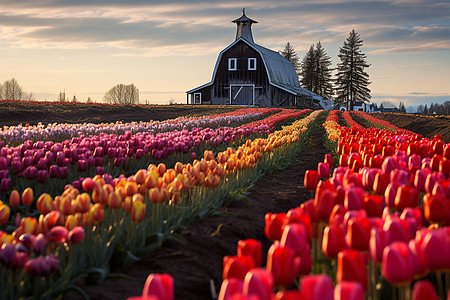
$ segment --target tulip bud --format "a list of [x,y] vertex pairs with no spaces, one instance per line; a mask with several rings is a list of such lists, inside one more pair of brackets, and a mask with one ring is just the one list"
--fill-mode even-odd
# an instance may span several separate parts
[[311,275],[303,277],[300,283],[301,287],[302,294],[304,295],[304,299],[315,300],[333,300],[334,291],[333,284],[331,278],[327,275],[322,274],[320,275]]
[[281,213],[277,214],[267,213],[265,216],[265,234],[268,239],[273,241],[278,240],[280,240],[282,235],[282,229],[286,215],[286,213]]
[[403,185],[398,188],[395,199],[395,208],[401,211],[407,207],[416,207],[418,203],[419,194],[417,190],[415,188]]
[[287,288],[291,286],[295,278],[297,277],[299,269],[299,260],[295,257],[296,255],[294,251],[288,247],[284,247],[277,243],[273,243],[268,252],[267,259],[267,265],[266,269],[272,274],[274,281],[275,286],[282,286]]
[[40,195],[36,203],[36,207],[40,213],[41,212],[44,216],[45,215],[52,211],[54,207],[52,198],[49,194],[45,193],[44,193]]
[[430,300],[438,300],[440,299],[434,287],[429,280],[420,280],[415,283],[412,292],[411,300],[421,300],[425,299]]
[[271,300],[272,295],[274,286],[273,278],[271,273],[262,268],[255,268],[250,270],[245,277],[243,285],[243,294],[247,296],[255,295],[259,297],[260,300]]
[[8,220],[10,215],[10,211],[11,211],[8,205],[2,204],[0,204],[0,225],[2,225],[6,224]]
[[16,251],[14,245],[8,243],[4,243],[1,245],[0,252],[0,261],[5,264],[8,265],[14,261],[16,255]]
[[52,241],[58,244],[60,243],[64,243],[66,240],[68,234],[68,230],[65,227],[61,226],[56,226],[52,228],[51,228],[47,234],[47,239],[49,242]]
[[406,243],[402,242],[394,242],[385,248],[383,252],[382,263],[381,268],[382,274],[387,281],[394,284],[402,284],[409,283],[413,280],[414,276],[413,260],[411,251]]
[[236,294],[241,294],[242,292],[243,285],[243,281],[236,278],[231,278],[223,280],[220,290],[218,298],[218,300],[230,300],[233,295]]
[[85,232],[84,228],[80,226],[76,226],[76,227],[69,231],[67,236],[67,240],[69,244],[73,244],[81,242],[84,238],[85,236]]
[[22,194],[22,203],[25,205],[31,205],[33,201],[34,196],[33,191],[34,190],[30,187],[29,187],[25,189]]
[[10,205],[13,207],[17,207],[20,203],[20,195],[18,191],[17,190],[13,190],[11,193],[9,200]]
[[330,225],[325,227],[323,235],[322,244],[322,251],[327,257],[331,259],[335,259],[340,251],[344,248],[345,243],[344,234],[342,227],[334,225]]
[[262,243],[254,239],[248,239],[246,240],[239,240],[238,242],[237,251],[237,255],[240,256],[249,256],[253,257],[254,267],[260,267],[262,263]]
[[312,190],[312,191],[316,189],[319,179],[319,175],[317,171],[313,170],[307,170],[305,173],[304,181],[304,185],[307,190]]
[[143,290],[142,297],[147,298],[145,297],[155,296],[159,300],[174,300],[174,287],[173,278],[168,274],[150,274],[147,278]]
[[318,176],[321,178],[329,178],[330,176],[330,166],[326,163],[319,162],[318,165]]
[[146,206],[143,202],[139,201],[133,201],[132,206],[131,212],[132,220],[137,224],[141,222],[144,219],[145,215]]
[[47,246],[47,240],[45,236],[41,233],[39,233],[33,241],[32,244],[33,251],[38,255],[40,255],[44,253]]
[[363,256],[359,251],[351,249],[343,250],[338,254],[337,269],[336,278],[337,282],[346,281],[355,281],[360,282],[365,290],[367,289],[367,272]]
[[223,280],[231,278],[237,278],[243,281],[248,271],[252,269],[254,266],[253,258],[250,256],[225,256],[223,259],[223,271],[222,276]]
[[363,300],[364,298],[364,289],[361,283],[353,281],[340,281],[336,286],[334,290],[334,299],[337,300]]
[[305,248],[306,243],[308,242],[306,228],[301,224],[296,223],[292,223],[285,226],[281,236],[280,245],[282,247],[286,247],[294,251],[295,256],[301,256]]

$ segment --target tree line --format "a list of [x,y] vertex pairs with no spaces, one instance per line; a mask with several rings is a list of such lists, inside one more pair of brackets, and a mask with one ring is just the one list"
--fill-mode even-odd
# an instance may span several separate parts
[[[335,102],[344,103],[348,110],[352,110],[356,101],[369,102],[371,98],[369,86],[369,76],[365,70],[371,65],[366,62],[366,56],[361,50],[363,41],[358,33],[353,29],[340,48],[338,56],[340,60],[336,68],[332,68],[331,57],[326,52],[320,41],[316,45],[312,45],[300,63],[300,61],[291,44],[288,42],[280,53],[283,56],[292,63],[300,79],[300,82],[303,87],[321,96],[325,99],[330,99],[335,95]],[[332,72],[336,69],[336,78],[333,79]]]
[[[139,104],[139,89],[133,84],[125,85],[127,84],[117,84],[105,93],[103,98],[104,102],[112,104]],[[36,100],[34,96],[33,92],[27,92],[19,85],[18,81],[14,78],[10,79],[11,80],[7,80],[2,84],[0,84],[0,99],[15,100],[25,100],[29,101]],[[57,99],[55,100],[62,102],[70,102],[70,100],[66,95],[65,91],[62,92],[60,91]],[[86,103],[93,103],[91,97],[87,97]],[[74,95],[71,102],[78,102],[76,96]]]

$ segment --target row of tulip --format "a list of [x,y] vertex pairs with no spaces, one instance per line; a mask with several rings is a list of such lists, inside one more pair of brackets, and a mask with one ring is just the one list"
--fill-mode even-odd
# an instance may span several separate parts
[[[331,112],[324,125],[331,139],[340,136],[337,148],[340,155],[339,165],[332,173],[333,157],[327,153],[323,162],[319,162],[317,170],[307,170],[304,180],[305,188],[315,191],[314,199],[309,200],[286,213],[266,214],[265,233],[268,239],[274,241],[268,252],[266,267],[261,268],[261,244],[253,240],[239,241],[237,256],[224,257],[223,282],[218,299],[285,299],[362,299],[366,298],[423,299],[424,295],[432,299],[446,298],[450,288],[450,172],[446,167],[450,152],[450,144],[444,145],[438,136],[431,140],[422,138],[418,135],[396,134],[387,130],[340,127],[337,122],[337,112]],[[417,145],[426,145],[423,158],[415,152]],[[378,159],[361,159],[365,155],[369,155],[372,149]],[[440,162],[431,167],[431,158]],[[347,119],[348,124],[352,124],[352,119]],[[423,279],[431,279],[435,286],[428,281]],[[392,289],[386,290],[389,283]],[[297,289],[290,289],[295,284]],[[412,285],[413,293],[409,293]],[[314,273],[322,275],[308,275]]]
[[[99,135],[74,137],[61,143],[39,141],[34,143],[29,140],[17,147],[4,146],[0,150],[0,190],[7,193],[12,187],[22,190],[31,184],[34,179],[34,185],[44,188],[49,178],[66,179],[62,182],[62,186],[56,182],[51,186],[60,190],[67,182],[71,182],[83,177],[106,173],[117,174],[125,171],[129,173],[162,160],[169,164],[171,160],[188,162],[191,158],[192,152],[201,152],[209,148],[226,147],[248,137],[269,133],[269,127],[262,125],[242,128],[221,127],[215,130],[208,128],[194,128],[190,132],[186,130],[161,133],[155,134],[139,132],[133,135],[129,130],[120,135],[101,133]],[[270,111],[266,110],[262,112],[268,113]],[[58,190],[50,192],[55,194]],[[36,185],[36,179],[40,185]],[[254,116],[255,112],[249,115]]]
[[127,131],[134,133],[141,132],[147,132],[153,134],[177,130],[190,130],[194,128],[217,128],[225,126],[229,126],[236,127],[244,123],[247,123],[260,118],[264,115],[276,112],[281,109],[271,108],[246,108],[226,113],[209,116],[195,117],[183,117],[162,121],[139,122],[123,123],[122,122],[94,124],[94,123],[73,124],[63,123],[50,123],[46,125],[40,123],[36,125],[32,125],[4,126],[0,133],[0,148],[6,144],[10,146],[17,146],[28,140],[35,142],[42,140],[45,141],[61,142],[66,139],[70,139],[82,135],[86,136],[97,135],[104,133],[115,134],[119,135]]
[[360,111],[355,111],[351,113],[357,115],[358,115],[363,118],[370,123],[374,125],[373,127],[378,127],[382,129],[386,129],[394,132],[400,134],[413,134],[413,132],[409,130],[400,128],[387,121],[383,120],[373,117],[373,115]]
[[[164,239],[177,237],[174,233],[179,227],[204,217],[216,209],[231,196],[239,197],[240,191],[245,190],[266,171],[275,167],[296,153],[301,145],[307,126],[320,112],[314,112],[305,119],[299,120],[264,139],[249,140],[236,150],[229,148],[225,151],[217,153],[217,160],[211,151],[205,151],[203,158],[190,164],[177,163],[173,169],[166,169],[165,164],[150,165],[147,170],[140,170],[134,175],[127,178],[123,176],[110,180],[108,184],[104,177],[87,178],[81,183],[84,193],[72,186],[67,186],[63,194],[54,198],[47,194],[39,195],[36,206],[41,214],[37,220],[30,217],[16,218],[17,227],[11,235],[3,231],[0,237],[1,244],[0,259],[5,248],[11,244],[17,253],[19,248],[25,251],[28,261],[38,256],[30,248],[26,251],[20,246],[25,235],[35,239],[41,234],[48,240],[45,255],[55,254],[60,261],[60,276],[34,278],[26,269],[13,268],[11,262],[2,268],[2,284],[13,286],[8,295],[29,295],[36,291],[48,298],[52,297],[61,292],[61,288],[75,287],[71,284],[80,276],[92,274],[103,279],[108,273],[108,267],[112,254],[125,264],[135,262],[140,256],[148,254],[161,244]],[[84,230],[84,239],[72,247],[67,245],[68,231],[75,230],[80,225]],[[23,193],[21,197],[17,193],[11,193],[10,205],[20,202],[27,206],[32,196]],[[47,260],[39,259],[39,270],[45,270]],[[25,282],[17,286],[12,283],[17,280]],[[28,286],[31,280],[38,288]],[[1,219],[8,218],[2,214]]]
[[270,127],[271,128],[277,124],[285,120],[292,118],[297,118],[304,113],[305,113],[305,110],[289,109],[283,109],[283,110],[264,119],[252,122],[252,123],[241,125],[241,127],[256,126],[266,125]]

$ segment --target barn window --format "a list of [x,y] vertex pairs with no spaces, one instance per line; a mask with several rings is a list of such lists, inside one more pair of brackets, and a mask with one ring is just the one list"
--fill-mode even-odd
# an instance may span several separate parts
[[229,58],[228,61],[228,69],[229,71],[233,71],[237,70],[237,58]]
[[256,58],[248,58],[248,70],[256,70]]
[[194,103],[192,104],[201,104],[201,93],[194,93]]

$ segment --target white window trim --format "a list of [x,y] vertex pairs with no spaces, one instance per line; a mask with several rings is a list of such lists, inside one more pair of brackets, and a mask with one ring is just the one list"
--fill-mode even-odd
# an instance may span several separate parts
[[[202,97],[201,93],[194,93],[193,96],[193,104],[201,104],[202,102],[201,95]],[[197,95],[199,95],[199,102],[197,103],[195,102],[196,96]]]
[[[248,70],[255,70],[257,69],[256,64],[256,58],[248,58]],[[252,60],[254,62],[254,66],[255,67],[251,68],[251,64]]]
[[[228,70],[231,71],[236,71],[237,69],[237,58],[229,58],[228,61]],[[234,62],[234,68],[232,68],[232,62]]]

